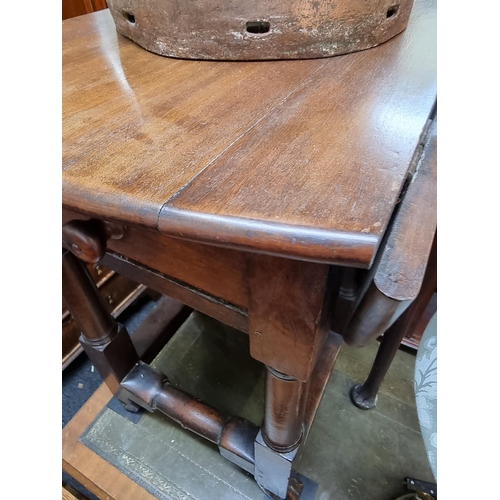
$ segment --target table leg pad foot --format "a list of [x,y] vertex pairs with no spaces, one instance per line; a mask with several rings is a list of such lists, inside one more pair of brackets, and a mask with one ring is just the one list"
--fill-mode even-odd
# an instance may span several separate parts
[[355,406],[361,409],[366,410],[372,409],[376,407],[377,399],[377,395],[373,396],[367,395],[364,392],[364,388],[363,384],[356,384],[351,388],[350,395],[351,400]]

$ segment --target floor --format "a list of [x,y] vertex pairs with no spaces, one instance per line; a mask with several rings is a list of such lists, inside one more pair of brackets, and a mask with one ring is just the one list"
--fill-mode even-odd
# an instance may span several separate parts
[[[328,385],[302,456],[297,466],[299,472],[319,485],[315,500],[391,500],[404,493],[403,480],[406,475],[433,482],[419,428],[413,393],[414,354],[399,351],[383,384],[376,409],[369,411],[358,410],[349,400],[349,391],[354,382],[364,380],[374,359],[377,342],[360,350],[343,346]],[[155,361],[156,366],[169,376],[173,383],[206,401],[219,410],[238,414],[258,423],[262,417],[263,389],[263,367],[249,357],[247,336],[196,312],[188,320]],[[216,451],[201,440],[187,433],[161,415],[145,415],[137,425],[126,422],[119,416],[109,411],[90,433],[89,446],[99,446],[101,436],[126,444],[128,453],[140,454],[141,462],[167,476],[171,487],[166,492],[159,482],[149,485],[159,498],[180,499],[175,491],[187,492],[191,498],[202,500],[240,499],[261,500],[263,495],[249,478],[237,468],[229,468]],[[86,390],[91,392],[100,382],[89,361],[83,356],[63,374],[63,426],[82,401]],[[122,319],[132,332],[143,313],[152,306],[143,303],[141,311]],[[127,473],[133,473],[115,457],[110,456],[110,461]],[[73,410],[64,412],[64,407],[70,404]]]

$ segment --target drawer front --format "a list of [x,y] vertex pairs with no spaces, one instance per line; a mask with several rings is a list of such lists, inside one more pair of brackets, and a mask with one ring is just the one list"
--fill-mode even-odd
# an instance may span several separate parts
[[[121,255],[137,263],[160,272],[168,277],[236,306],[244,310],[248,309],[248,289],[246,281],[246,256],[245,252],[168,237],[157,232],[131,226],[127,226],[127,230],[123,238],[116,240],[110,238],[107,242],[108,249]],[[90,217],[63,209],[63,224],[76,219],[86,219]]]

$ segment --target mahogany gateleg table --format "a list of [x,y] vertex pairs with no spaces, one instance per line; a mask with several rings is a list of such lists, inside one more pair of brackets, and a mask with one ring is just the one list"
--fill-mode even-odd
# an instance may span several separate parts
[[[117,33],[108,10],[63,21],[63,298],[82,332],[81,343],[111,390],[128,410],[158,410],[217,445],[222,455],[254,475],[259,485],[275,498],[298,497],[300,486],[293,476],[293,464],[303,447],[342,341],[360,346],[379,336],[397,320],[419,294],[436,230],[436,1],[416,0],[407,30],[384,44],[368,50],[333,58],[287,61],[247,62],[186,61],[153,55]],[[127,332],[106,311],[83,262],[97,262],[248,334],[250,354],[267,367],[265,414],[261,428],[237,416],[221,415],[218,411],[171,386],[165,376],[141,361]]]

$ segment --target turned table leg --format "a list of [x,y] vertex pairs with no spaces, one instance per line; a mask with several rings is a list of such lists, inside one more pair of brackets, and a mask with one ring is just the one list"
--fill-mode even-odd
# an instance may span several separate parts
[[262,432],[264,441],[273,449],[282,452],[290,451],[296,448],[302,438],[305,404],[307,393],[307,384],[297,380],[267,366],[265,413]]
[[120,387],[121,382],[139,360],[138,355],[128,333],[124,327],[116,321],[107,310],[103,299],[85,265],[69,251],[63,249],[62,262],[62,272],[63,300],[82,333],[80,340],[87,354],[112,392],[121,400],[127,410],[137,411],[138,406],[128,400],[123,394]]
[[282,499],[286,497],[292,472],[292,466],[302,440],[304,432],[304,416],[307,393],[307,383],[296,380],[267,366],[266,382],[265,411],[263,423],[260,431],[255,440],[255,478],[260,487],[270,496]]
[[[165,375],[141,361],[125,328],[116,322],[107,311],[102,298],[83,263],[68,251],[63,251],[63,278],[64,300],[82,332],[81,341],[88,355],[115,396],[132,410],[141,407],[151,412],[158,410],[191,431],[218,445],[222,455],[254,476],[261,488],[274,499],[298,499],[302,486],[293,473],[293,464],[304,444],[340,345],[340,337],[328,334],[334,287],[339,283],[337,270],[327,265],[263,256],[249,256],[247,262],[248,282],[250,295],[248,316],[251,355],[267,367],[265,413],[261,428],[239,417],[228,417],[186,393],[172,386]],[[63,228],[65,246],[72,249],[82,259],[91,262],[102,257],[106,237],[115,234],[108,226],[92,222],[67,224]]]
[[151,412],[158,410],[191,431],[218,445],[222,455],[250,473],[254,473],[254,443],[258,430],[256,426],[242,418],[225,416],[193,397],[171,386],[166,376],[148,365],[140,361],[131,339],[124,327],[115,321],[107,311],[103,300],[85,265],[67,250],[63,250],[62,268],[63,282],[63,298],[68,308],[82,332],[81,342],[86,352],[110,389],[129,411],[136,411],[141,407]]
[[[248,255],[247,260],[247,275],[250,293],[249,308],[250,355],[267,366],[266,381],[265,410],[262,426],[255,440],[255,480],[271,498],[298,498],[293,470],[293,464],[300,452],[306,436],[305,416],[309,407],[316,409],[332,365],[326,363],[330,368],[328,373],[321,370],[315,376],[314,370],[318,360],[329,344],[328,328],[335,288],[339,283],[337,270],[325,265],[296,261],[261,255]],[[309,386],[315,382],[314,401],[308,401]],[[311,411],[308,424],[312,423],[315,411]]]

